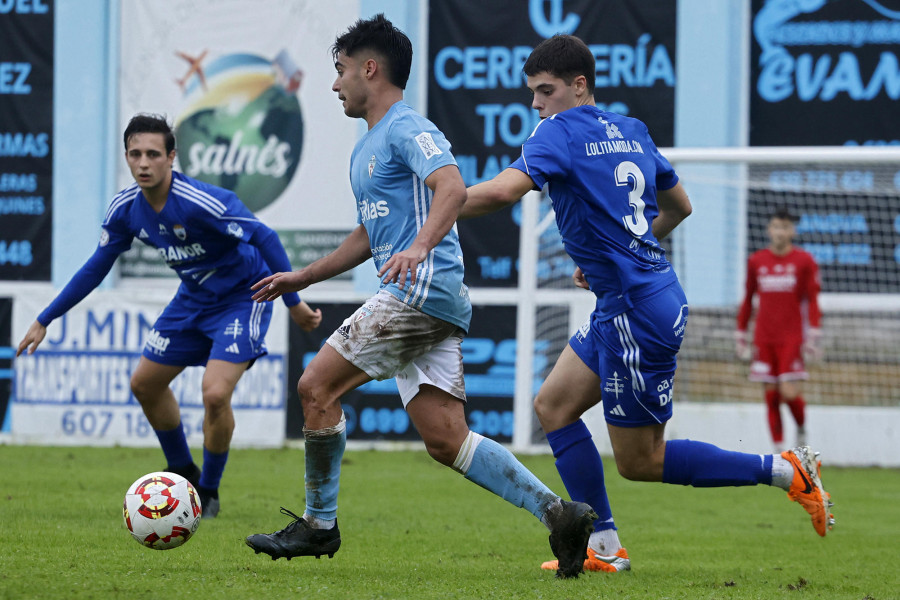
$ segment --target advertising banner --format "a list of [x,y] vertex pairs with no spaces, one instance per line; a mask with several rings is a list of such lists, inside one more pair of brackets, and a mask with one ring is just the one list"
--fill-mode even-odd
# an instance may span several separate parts
[[897,186],[900,181],[900,171],[896,166],[890,170],[870,165],[795,165],[756,165],[751,168],[751,180],[765,182],[765,187],[748,189],[748,254],[768,245],[766,226],[771,215],[779,207],[787,206],[797,219],[795,243],[813,255],[819,266],[823,292],[865,294],[900,293],[900,203],[897,199]]
[[[251,211],[291,240],[295,231],[318,242],[338,243],[343,236],[317,236],[318,231],[346,233],[356,226],[356,211],[348,176],[350,155],[358,135],[358,121],[347,117],[331,86],[336,74],[329,49],[337,33],[347,28],[359,12],[358,0],[335,0],[325,3],[261,0],[250,3],[239,0],[173,0],[162,5],[152,0],[124,2],[121,9],[120,120],[122,129],[135,112],[165,113],[175,126],[177,153],[176,168],[187,175],[234,191]],[[144,277],[171,276],[167,269],[160,268],[154,255],[134,248],[122,257],[122,276]],[[119,173],[119,187],[129,185],[132,180],[123,160]]]
[[[159,443],[130,388],[130,377],[137,365],[155,319],[170,299],[168,295],[145,293],[138,297],[132,292],[118,290],[95,292],[49,326],[47,336],[35,354],[18,356],[14,364],[14,382],[9,428],[14,439],[23,442],[45,444],[153,446]],[[279,301],[266,340],[269,354],[257,360],[239,381],[232,400],[236,424],[232,446],[279,446],[284,442],[285,420],[285,362],[286,330],[276,324],[286,322],[286,312]],[[202,445],[203,408],[201,387],[203,367],[189,367],[174,380],[171,387],[179,404],[188,441],[193,447]],[[13,321],[13,339],[20,339],[49,299],[21,295],[15,302]]]
[[[514,2],[503,0],[430,0],[429,43],[428,116],[448,137],[467,186],[490,179],[519,157],[521,144],[528,138],[540,118],[531,107],[531,96],[521,69],[534,46],[556,33],[575,34],[588,44],[596,60],[596,99],[598,107],[644,120],[658,146],[672,146],[674,134],[676,2],[617,2],[610,0],[533,0]],[[488,216],[458,223],[465,261],[467,285],[513,287],[517,281],[518,227],[517,212],[507,210]]]
[[[512,306],[474,306],[470,332],[462,344],[467,402],[465,409],[470,430],[503,442],[511,442],[513,431],[513,399],[515,382],[516,324],[516,308]],[[341,400],[347,421],[348,440],[421,440],[403,407],[395,381],[372,381],[346,394]],[[323,311],[323,324],[312,332],[304,332],[296,328],[291,328],[288,375],[288,415],[287,434],[289,438],[302,438],[303,415],[295,385],[302,372],[328,337],[358,308],[359,304],[317,304]],[[536,372],[541,373],[541,365],[536,365]]]
[[52,160],[54,40],[54,4],[52,0],[34,0],[27,2],[0,2],[0,280],[50,281],[51,276],[52,226]]
[[750,58],[751,93],[750,104],[750,144],[754,146],[859,145],[900,144],[900,121],[897,117],[897,102],[900,97],[900,3],[896,0],[859,0],[786,2],[781,0],[752,0],[752,40]]

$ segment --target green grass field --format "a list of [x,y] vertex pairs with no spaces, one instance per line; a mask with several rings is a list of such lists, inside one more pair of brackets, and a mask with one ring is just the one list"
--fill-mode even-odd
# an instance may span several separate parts
[[[559,580],[537,566],[551,557],[545,528],[526,511],[512,507],[419,452],[350,451],[345,454],[339,516],[344,545],[334,558],[278,560],[254,554],[242,541],[250,533],[275,531],[288,522],[278,511],[281,505],[302,513],[303,453],[299,450],[233,450],[221,490],[222,512],[217,519],[203,522],[194,538],[180,549],[151,551],[133,541],[122,523],[122,499],[127,488],[139,475],[159,469],[163,462],[159,449],[0,447],[0,598],[112,598],[389,599],[510,598],[773,599],[900,599],[897,559],[900,554],[900,472],[894,470],[825,468],[822,478],[835,499],[836,529],[824,540],[816,535],[805,512],[781,491],[769,487],[705,489],[627,482],[606,462],[609,493],[622,540],[632,558],[633,571],[615,575],[588,573],[575,580]],[[524,456],[522,461],[557,492],[563,490],[551,456]]]

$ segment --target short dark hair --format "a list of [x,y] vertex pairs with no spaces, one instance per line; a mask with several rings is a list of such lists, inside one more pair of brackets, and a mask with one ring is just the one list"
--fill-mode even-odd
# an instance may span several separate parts
[[386,60],[389,81],[401,89],[405,89],[410,73],[413,51],[411,42],[405,34],[386,19],[383,13],[380,13],[367,20],[360,19],[344,33],[337,37],[331,49],[333,59],[337,60],[338,54],[342,52],[349,57],[361,50],[367,49],[376,53]]
[[143,133],[158,133],[163,134],[165,146],[166,154],[170,154],[175,148],[175,136],[164,115],[145,113],[137,113],[129,122],[123,134],[123,143],[127,152],[129,139],[136,134]]
[[580,38],[570,35],[558,34],[541,42],[531,53],[522,68],[526,76],[533,76],[542,72],[546,72],[565,81],[568,86],[577,76],[582,75],[586,78],[588,93],[593,95],[595,86],[596,68],[594,55],[588,47]]
[[788,207],[784,206],[781,206],[776,208],[770,217],[770,220],[776,219],[789,221],[792,223],[796,223],[798,219],[790,211]]

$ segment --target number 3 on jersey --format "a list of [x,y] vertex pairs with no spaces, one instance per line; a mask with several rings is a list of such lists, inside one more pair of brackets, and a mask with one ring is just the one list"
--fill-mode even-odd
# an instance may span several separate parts
[[642,195],[645,189],[645,178],[639,167],[631,161],[623,161],[615,168],[615,178],[617,186],[631,186],[628,195],[628,201],[633,210],[632,214],[624,216],[622,219],[626,228],[635,236],[643,236],[649,229],[649,224],[643,213],[646,205],[642,199]]

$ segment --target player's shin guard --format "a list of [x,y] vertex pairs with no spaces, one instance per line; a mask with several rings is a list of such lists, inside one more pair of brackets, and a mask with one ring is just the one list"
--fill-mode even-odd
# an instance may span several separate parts
[[337,499],[339,488],[340,465],[346,444],[346,421],[343,412],[338,425],[318,430],[311,430],[304,428],[305,446],[305,470],[306,514],[322,520],[336,519]]
[[463,442],[452,468],[462,474],[471,481],[501,497],[516,506],[524,508],[541,520],[546,510],[558,497],[517,460],[512,453],[496,442],[470,431]]
[[770,485],[772,480],[772,455],[759,455],[723,450],[711,444],[690,440],[670,440],[666,444],[663,474],[663,482],[698,487],[716,487],[739,486],[763,484]]
[[589,504],[599,516],[594,524],[594,530],[599,531],[616,528],[614,523],[605,485],[603,466],[600,455],[588,429],[581,419],[577,421],[547,434],[547,439],[556,460],[556,466],[566,489],[572,500]]

